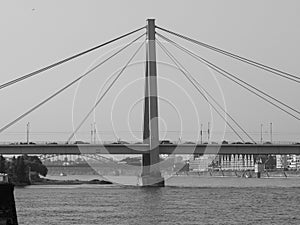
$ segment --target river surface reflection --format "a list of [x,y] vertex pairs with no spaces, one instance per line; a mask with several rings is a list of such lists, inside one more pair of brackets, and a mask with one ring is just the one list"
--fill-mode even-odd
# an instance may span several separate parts
[[[229,177],[231,178],[178,176],[167,180],[165,188],[144,188],[113,185],[39,185],[15,189],[15,195],[19,224],[79,224],[83,225],[102,224],[167,224],[258,224],[300,224],[300,178],[249,179]],[[130,177],[118,179],[131,179],[134,184],[138,178]],[[93,177],[86,177],[87,181]]]

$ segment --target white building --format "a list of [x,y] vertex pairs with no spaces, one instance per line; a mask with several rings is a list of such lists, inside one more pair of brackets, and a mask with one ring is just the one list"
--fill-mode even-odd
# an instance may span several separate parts
[[217,155],[203,155],[190,161],[189,166],[190,170],[195,171],[208,171],[208,168],[211,163],[215,160],[216,156]]
[[280,169],[284,168],[291,169],[295,169],[300,170],[300,155],[276,155],[276,168]]

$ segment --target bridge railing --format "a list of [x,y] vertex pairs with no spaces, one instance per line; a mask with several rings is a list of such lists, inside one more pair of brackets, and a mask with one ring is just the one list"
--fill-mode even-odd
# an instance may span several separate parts
[[[280,145],[287,145],[300,144],[300,139],[297,143],[297,141],[275,141],[271,142],[267,141],[262,143],[260,142],[255,143],[249,142],[245,142],[245,143],[233,141],[219,142],[214,141],[206,142],[194,141],[196,142],[190,141],[183,141],[185,140],[178,141],[174,141],[165,140],[161,141],[161,144],[174,144],[178,145],[185,144],[195,145],[208,144],[214,144],[218,145],[225,144],[262,144],[269,145],[267,144]],[[98,141],[90,143],[91,142],[81,141],[75,141],[68,143],[64,141],[36,141],[32,142],[29,142],[29,144],[44,145],[55,145],[55,144],[59,145],[68,144],[95,144],[99,145],[114,144],[143,144],[142,141]],[[16,142],[2,141],[1,143],[0,141],[0,145],[27,145],[27,142]]]

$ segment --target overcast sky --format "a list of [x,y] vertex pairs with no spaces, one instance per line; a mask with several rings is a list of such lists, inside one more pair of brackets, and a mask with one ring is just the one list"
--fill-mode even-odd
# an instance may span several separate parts
[[[1,45],[0,58],[1,62],[0,73],[1,84],[52,63],[146,25],[146,18],[155,18],[157,25],[190,37],[299,76],[300,41],[300,1],[234,1],[230,0],[224,1],[145,1],[141,0],[123,1],[28,1],[2,1],[0,9]],[[123,66],[141,42],[131,47],[125,52],[91,74],[77,86],[75,85],[41,108],[0,134],[0,141],[25,141],[26,124],[30,121],[31,141],[59,141],[66,140],[72,131],[94,104],[105,81]],[[217,114],[211,111],[208,105],[194,88],[172,64],[157,45],[157,53],[160,103],[159,107],[161,118],[160,122],[161,138],[176,140],[180,137],[184,140],[198,140],[201,122],[205,131],[210,121],[213,131],[213,139],[218,140],[222,139],[239,140],[224,124]],[[300,141],[300,122],[268,104],[175,49],[170,45],[164,44],[191,73],[227,110],[256,140],[260,140],[260,124],[263,124],[264,141],[270,140],[269,123],[273,124],[273,140],[287,140]],[[95,120],[101,140],[114,140],[118,138],[125,140],[137,141],[141,139],[142,121],[145,48],[142,48],[133,61],[135,63],[129,67],[100,104],[95,112],[80,129],[76,139],[90,141],[90,125]],[[0,126],[2,127],[24,112],[79,76],[93,65],[138,36],[137,34],[37,76],[4,89],[0,90],[1,111]],[[300,106],[299,98],[300,92],[299,83],[292,82],[248,66],[184,41],[174,38],[176,41],[266,92],[299,110]],[[158,32],[172,38],[167,33]],[[221,135],[226,131],[225,138]]]

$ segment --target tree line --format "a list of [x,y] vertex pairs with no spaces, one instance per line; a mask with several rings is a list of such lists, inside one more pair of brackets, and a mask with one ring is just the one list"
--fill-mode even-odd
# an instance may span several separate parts
[[24,155],[16,157],[15,156],[11,158],[6,158],[1,155],[0,156],[0,173],[4,173],[8,175],[9,182],[16,184],[31,184],[32,181],[37,181],[40,179],[40,175],[45,176],[47,175],[48,170],[46,166],[42,163],[38,156],[32,156]]

